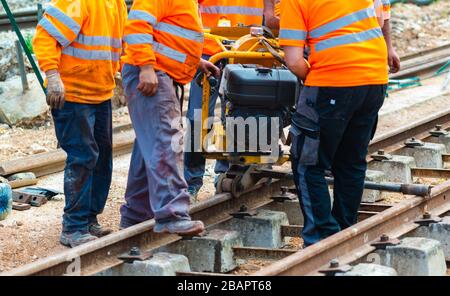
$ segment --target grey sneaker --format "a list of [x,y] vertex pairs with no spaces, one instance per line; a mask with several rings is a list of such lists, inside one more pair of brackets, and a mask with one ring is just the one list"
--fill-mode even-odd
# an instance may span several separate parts
[[103,228],[99,223],[96,223],[89,225],[89,232],[90,234],[99,238],[110,234],[111,232],[112,234],[112,230],[107,228]]
[[73,233],[68,233],[62,232],[60,239],[60,243],[65,246],[67,246],[73,248],[86,243],[94,240],[98,238],[94,236],[89,233],[87,233],[78,231]]
[[154,225],[153,231],[157,233],[168,233],[188,236],[192,235],[196,235],[204,231],[205,229],[203,222],[199,221],[185,220],[179,220],[175,221],[163,223],[156,222],[155,227]]

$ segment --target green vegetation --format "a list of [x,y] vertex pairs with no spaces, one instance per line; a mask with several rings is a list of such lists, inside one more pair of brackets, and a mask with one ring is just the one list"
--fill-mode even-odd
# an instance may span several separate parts
[[33,53],[34,53],[32,45],[32,40],[34,36],[32,33],[28,33],[27,35],[26,33],[24,37],[26,45],[32,54]]

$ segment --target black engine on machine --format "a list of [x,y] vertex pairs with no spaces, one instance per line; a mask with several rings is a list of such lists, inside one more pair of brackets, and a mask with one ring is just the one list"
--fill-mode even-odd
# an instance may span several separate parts
[[[229,122],[238,123],[243,121],[248,124],[245,127],[245,151],[253,150],[249,145],[249,137],[256,137],[259,144],[262,136],[267,134],[268,138],[278,141],[284,127],[290,125],[290,111],[295,105],[296,99],[300,90],[300,84],[294,74],[287,69],[283,68],[266,68],[255,65],[229,64],[224,69],[221,86],[220,93],[227,104],[226,121],[227,137],[231,131],[229,131]],[[235,124],[233,128],[235,143],[237,145],[239,125]],[[257,151],[265,150],[258,145]],[[272,135],[275,131],[278,135]],[[267,132],[263,132],[265,128]],[[257,130],[254,130],[255,125]]]

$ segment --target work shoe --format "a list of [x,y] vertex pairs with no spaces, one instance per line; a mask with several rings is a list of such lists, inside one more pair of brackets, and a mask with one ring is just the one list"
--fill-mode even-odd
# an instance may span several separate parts
[[185,220],[179,220],[163,223],[156,222],[155,227],[154,225],[153,231],[157,233],[167,233],[176,234],[184,236],[196,235],[204,231],[205,228],[203,222],[199,221]]
[[107,228],[102,227],[99,223],[94,223],[90,225],[89,226],[89,232],[90,234],[99,238],[110,234],[111,232],[112,234],[112,230]]
[[60,243],[65,246],[73,248],[86,243],[97,239],[97,237],[90,234],[91,233],[76,231],[78,232],[70,233],[62,232],[60,239]]
[[198,195],[200,188],[195,187],[191,186],[189,186],[187,190],[190,197],[190,202],[193,203],[198,201]]

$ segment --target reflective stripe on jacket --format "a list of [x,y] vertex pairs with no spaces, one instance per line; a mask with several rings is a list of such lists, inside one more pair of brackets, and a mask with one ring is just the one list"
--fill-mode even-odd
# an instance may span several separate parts
[[[203,25],[206,28],[219,27],[219,21],[223,18],[230,22],[230,26],[234,27],[240,25],[248,26],[255,25],[260,26],[262,25],[263,17],[264,1],[262,0],[199,0],[201,16]],[[214,55],[222,50],[214,40],[206,39],[203,53],[207,55]]]
[[94,1],[88,0],[58,0],[53,2],[45,11],[44,16],[38,24],[36,34],[33,41],[33,48],[40,66],[43,71],[58,69],[65,87],[66,95],[66,100],[70,102],[94,104],[104,102],[112,97],[115,86],[115,75],[119,69],[119,63],[122,50],[122,37],[127,15],[127,9],[123,0],[98,0]]
[[309,86],[354,86],[376,84],[384,84],[388,82],[387,57],[387,50],[383,35],[376,16],[373,0],[346,1],[328,0],[282,0],[281,4],[282,8],[281,19],[280,44],[284,46],[308,46],[312,49],[309,61],[311,68],[306,80],[305,84]]
[[176,81],[183,84],[191,81],[197,70],[202,52],[204,39],[197,1],[193,0],[135,0],[130,12],[125,30],[124,39],[126,43],[126,53],[123,58],[123,62],[129,64],[138,66],[153,64],[155,69],[164,71]]

